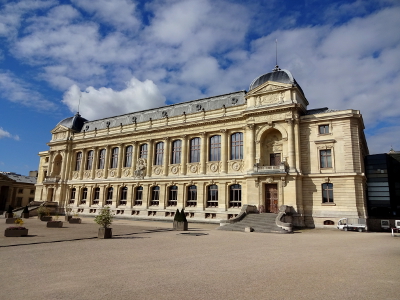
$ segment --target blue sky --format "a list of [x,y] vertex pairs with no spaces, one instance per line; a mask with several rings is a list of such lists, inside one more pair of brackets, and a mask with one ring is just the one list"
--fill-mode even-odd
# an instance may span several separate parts
[[247,89],[253,79],[272,70],[275,65],[275,40],[278,39],[278,63],[281,68],[290,70],[305,93],[310,103],[309,108],[358,109],[363,115],[368,145],[371,153],[388,152],[392,146],[396,150],[400,150],[400,32],[400,2],[396,0],[329,1],[307,0],[288,1],[280,0],[253,1],[205,0],[161,0],[145,1],[123,0],[20,1],[0,0],[0,171],[12,171],[25,175],[38,168],[38,152],[47,150],[51,136],[50,132],[59,121],[74,114],[81,97],[80,112],[84,118],[91,120],[159,106]]

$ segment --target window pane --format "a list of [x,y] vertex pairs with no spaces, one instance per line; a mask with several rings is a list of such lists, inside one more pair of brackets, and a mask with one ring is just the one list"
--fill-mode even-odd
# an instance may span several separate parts
[[91,170],[93,165],[93,154],[94,156],[93,150],[92,150],[88,152],[87,160],[86,169],[87,170]]
[[217,135],[218,136],[212,136],[210,139],[210,146],[209,161],[219,161],[220,159],[221,141],[221,136]]
[[190,162],[200,162],[200,138],[194,138],[190,140]]
[[160,142],[156,144],[156,151],[155,160],[154,164],[157,165],[162,165],[163,163],[164,145],[164,143],[162,142]]
[[171,159],[172,164],[177,164],[181,163],[181,140],[176,140],[178,141],[174,141],[172,145],[172,161]]
[[148,145],[146,144],[144,144],[140,146],[140,156],[138,157],[142,158],[147,159],[148,147]]
[[243,159],[243,133],[235,133],[231,135],[231,160],[239,159]]
[[127,148],[126,146],[125,159],[124,167],[131,167],[132,165],[132,154],[133,148],[132,146],[128,146]]

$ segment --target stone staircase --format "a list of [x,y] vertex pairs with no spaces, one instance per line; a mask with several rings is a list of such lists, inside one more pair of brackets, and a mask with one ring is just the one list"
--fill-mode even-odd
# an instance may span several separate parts
[[252,227],[254,230],[254,232],[269,233],[289,233],[288,231],[281,228],[276,225],[276,217],[279,215],[272,213],[264,213],[256,214],[252,213],[246,215],[241,221],[234,223],[225,225],[218,228],[218,230],[235,231],[240,231],[244,232],[246,227]]

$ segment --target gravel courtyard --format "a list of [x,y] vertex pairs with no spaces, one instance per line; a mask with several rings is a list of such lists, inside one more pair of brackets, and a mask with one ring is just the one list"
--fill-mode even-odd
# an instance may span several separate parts
[[0,255],[2,268],[0,280],[0,299],[400,299],[400,236],[391,237],[390,233],[369,233],[347,232],[330,229],[303,230],[287,235],[218,231],[216,225],[189,223],[190,235],[170,230],[172,223],[122,220],[117,220],[112,224],[114,237],[108,240],[96,239],[98,226],[89,218],[83,218],[83,224],[64,224],[64,228],[46,228],[46,223],[30,217],[23,226],[29,228],[29,237],[11,238],[4,237],[5,219],[1,219]]

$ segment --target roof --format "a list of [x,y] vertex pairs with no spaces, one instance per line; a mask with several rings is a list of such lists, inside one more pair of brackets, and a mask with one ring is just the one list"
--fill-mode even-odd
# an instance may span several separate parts
[[107,128],[117,127],[123,125],[128,125],[133,123],[146,122],[150,120],[157,120],[165,118],[180,116],[187,114],[197,113],[203,111],[209,111],[222,108],[225,106],[226,108],[245,104],[246,102],[245,95],[247,91],[240,91],[231,93],[185,102],[170,105],[148,110],[139,111],[117,116],[91,121],[86,121],[80,131],[84,131],[88,132]]
[[318,114],[325,113],[334,112],[339,110],[330,109],[326,107],[322,108],[319,108],[307,110],[305,114],[308,115]]
[[264,83],[268,81],[281,82],[279,83],[291,84],[298,87],[302,94],[304,95],[303,91],[300,86],[296,81],[290,71],[284,69],[280,69],[277,65],[271,72],[261,75],[253,80],[249,87],[249,91]]
[[56,127],[59,125],[61,125],[71,129],[78,132],[82,129],[84,122],[88,121],[85,119],[77,112],[73,117],[69,117],[59,122]]
[[17,182],[20,183],[36,184],[37,180],[37,178],[36,177],[26,176],[18,174],[11,172],[0,172],[0,173]]

